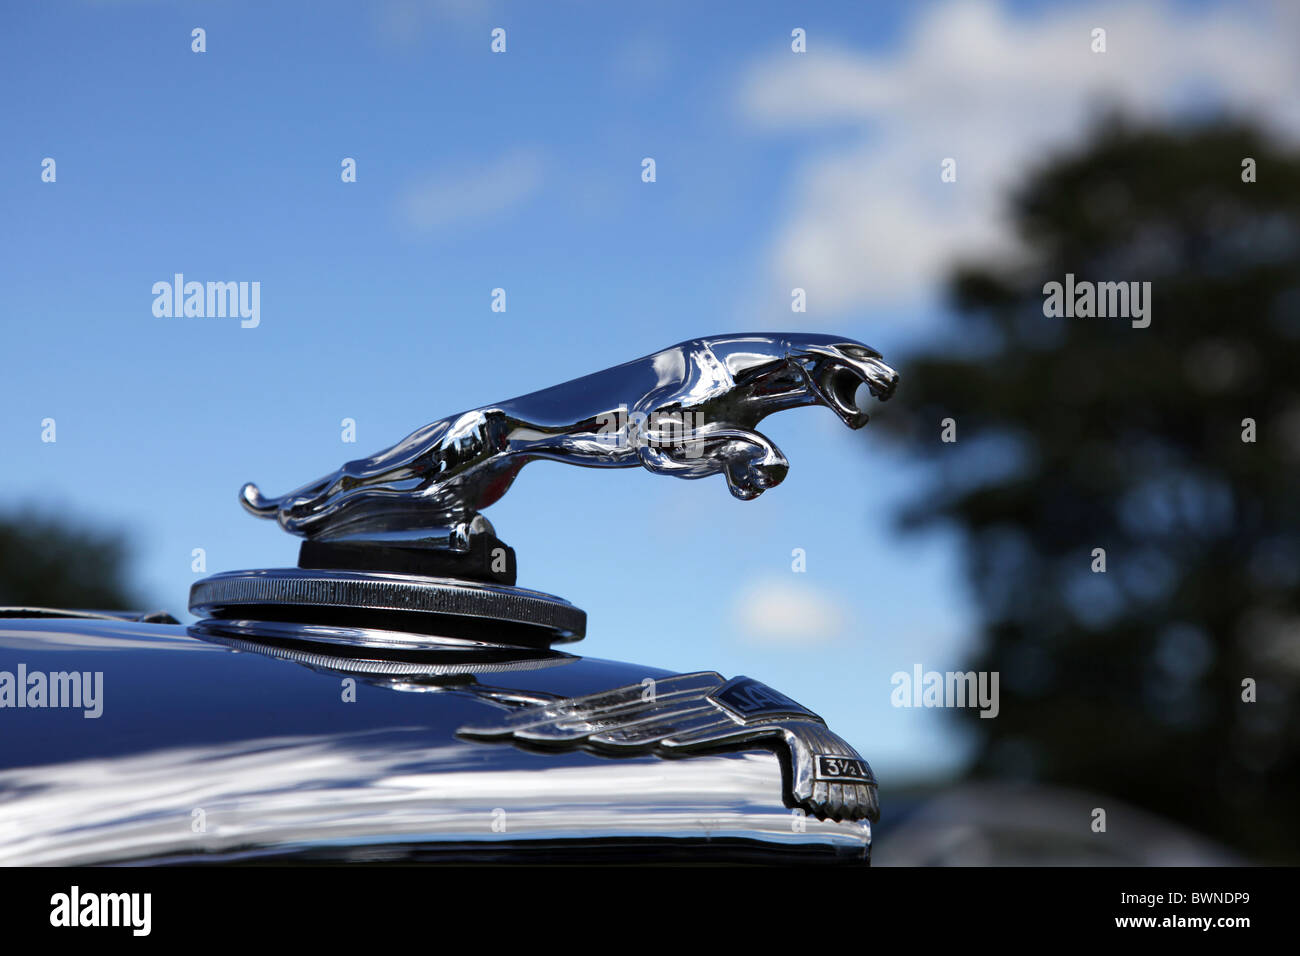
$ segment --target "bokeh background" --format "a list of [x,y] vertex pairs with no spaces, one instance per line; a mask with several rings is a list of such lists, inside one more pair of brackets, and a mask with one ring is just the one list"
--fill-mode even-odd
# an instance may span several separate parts
[[[373,3],[123,2],[7,3],[0,32],[4,143],[0,153],[0,604],[165,608],[182,619],[200,548],[208,571],[293,564],[298,542],[239,510],[234,493],[248,479],[275,495],[385,446],[431,419],[565,380],[705,333],[789,328],[842,333],[877,346],[902,374],[900,393],[858,434],[821,408],[784,413],[763,426],[793,463],[786,483],[753,503],[732,500],[723,484],[533,464],[488,516],[519,555],[521,584],[563,595],[589,611],[588,655],[752,675],[815,707],[872,762],[884,786],[877,863],[1298,861],[1300,655],[1300,378],[1300,9],[1288,2],[1031,2],[635,4],[377,0]],[[1152,323],[1044,317],[1042,285],[1069,272],[1096,281],[1151,281]],[[1000,714],[891,706],[891,676],[923,669],[999,671]],[[260,281],[261,320],[154,317],[152,285],[179,272],[196,281]],[[1095,547],[1107,549],[1107,573],[1090,572]],[[940,442],[940,420],[952,417],[959,440]],[[1095,807],[1108,809],[1107,833],[1090,829]],[[492,29],[506,30],[506,52],[490,51]],[[792,312],[792,289],[805,289],[807,312]]]

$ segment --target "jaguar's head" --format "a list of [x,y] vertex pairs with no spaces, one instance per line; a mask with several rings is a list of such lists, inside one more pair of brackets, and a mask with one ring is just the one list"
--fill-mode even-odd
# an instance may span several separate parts
[[804,336],[792,335],[787,339],[789,346],[789,360],[800,368],[817,403],[827,405],[852,429],[862,428],[869,420],[862,391],[864,387],[872,397],[884,402],[892,396],[898,384],[899,376],[895,370],[883,362],[880,353],[866,345],[847,339],[836,339],[826,336]]
[[889,400],[899,381],[898,373],[882,361],[880,353],[864,344],[841,336],[806,333],[762,334],[753,333],[707,339],[712,354],[727,367],[741,401],[731,397],[724,399],[736,412],[742,407],[748,415],[748,426],[781,409],[813,404],[829,406],[850,428],[860,428],[868,422],[864,389],[878,400]]

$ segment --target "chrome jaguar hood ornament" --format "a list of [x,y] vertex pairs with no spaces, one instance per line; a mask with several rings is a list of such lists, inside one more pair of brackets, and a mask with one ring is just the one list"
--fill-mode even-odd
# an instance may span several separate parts
[[652,473],[691,479],[723,474],[734,496],[750,500],[784,480],[789,463],[772,442],[754,429],[769,414],[797,406],[826,405],[855,430],[868,423],[868,415],[854,401],[863,384],[880,401],[892,396],[898,377],[874,349],[850,339],[827,335],[790,333],[722,335],[691,340],[627,363],[530,394],[439,419],[375,455],[347,463],[333,473],[280,497],[267,497],[251,482],[241,490],[241,501],[252,514],[276,520],[285,530],[320,542],[466,549],[481,511],[501,498],[527,462],[543,459],[596,468],[642,467]]
[[552,387],[436,420],[373,456],[349,462],[331,474],[274,499],[247,483],[239,495],[246,509],[303,538],[297,569],[226,572],[198,582],[191,591],[191,610],[216,618],[286,619],[305,624],[354,625],[478,640],[490,624],[489,640],[532,646],[582,638],[586,614],[560,598],[516,587],[516,557],[481,513],[505,494],[524,465],[540,459],[595,468],[644,468],[651,473],[691,479],[723,474],[733,496],[747,501],[782,482],[790,465],[778,448],[756,428],[764,418],[783,409],[812,405],[828,406],[852,429],[869,421],[858,400],[863,391],[883,401],[892,396],[899,378],[874,349],[841,335],[744,333],[693,339],[644,357]]

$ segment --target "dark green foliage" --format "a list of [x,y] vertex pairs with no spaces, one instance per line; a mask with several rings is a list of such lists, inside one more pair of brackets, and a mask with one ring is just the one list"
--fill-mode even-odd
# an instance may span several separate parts
[[127,550],[123,541],[115,535],[89,530],[49,516],[18,511],[0,516],[0,606],[25,606],[70,609],[122,610],[141,606],[133,601],[127,583]]
[[[1001,672],[1001,716],[969,722],[984,735],[976,775],[1023,776],[1115,795],[1226,841],[1259,860],[1300,862],[1300,414],[1300,160],[1248,127],[1141,129],[1113,120],[1079,153],[1054,158],[1028,176],[1011,209],[1029,254],[1025,262],[964,265],[952,279],[958,329],[901,364],[902,386],[882,423],[936,468],[937,485],[905,515],[909,525],[951,521],[962,533],[985,647],[974,667]],[[1043,285],[1067,274],[1091,281],[1151,281],[1154,301],[1150,328],[1132,328],[1125,318],[1045,318]],[[957,443],[941,444],[939,421],[957,421]],[[1257,160],[1258,182],[1241,181],[1244,157]],[[1244,678],[1258,681],[1258,703],[1242,702]],[[1091,572],[1093,548],[1105,548],[1107,573]],[[1241,440],[1246,417],[1257,422],[1257,442]]]

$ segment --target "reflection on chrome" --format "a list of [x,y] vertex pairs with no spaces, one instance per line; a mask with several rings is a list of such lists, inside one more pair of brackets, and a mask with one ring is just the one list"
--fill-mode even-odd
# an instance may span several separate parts
[[86,865],[99,863],[239,859],[322,847],[344,860],[352,849],[376,860],[376,844],[396,848],[404,844],[571,839],[626,837],[717,839],[732,837],[775,845],[821,844],[864,856],[870,843],[870,824],[819,821],[781,807],[781,770],[775,755],[754,753],[678,760],[594,760],[590,765],[556,766],[540,757],[537,770],[486,766],[483,748],[459,742],[437,747],[422,746],[420,727],[369,733],[268,738],[221,746],[176,748],[116,759],[96,759],[0,772],[0,865]]
[[[749,500],[782,482],[790,465],[779,449],[755,428],[764,418],[778,411],[815,404],[831,408],[849,428],[862,428],[869,415],[855,403],[861,388],[886,401],[897,387],[898,375],[871,347],[841,336],[793,332],[728,334],[689,340],[635,360],[529,394],[439,419],[369,458],[349,462],[331,474],[278,497],[267,497],[253,484],[244,485],[239,498],[250,513],[275,520],[288,532],[322,540],[389,545],[402,541],[425,548],[463,550],[481,520],[479,512],[502,498],[526,463],[547,460],[598,468],[642,467],[651,473],[692,479],[722,474],[734,496]],[[654,422],[653,428],[609,434],[610,421]],[[655,430],[670,425],[671,442]]]
[[[369,655],[377,648],[403,650],[400,633],[368,629],[247,621],[205,621],[190,627],[191,633],[203,640],[242,652],[256,653],[279,659],[295,661],[316,670],[345,675],[363,674],[436,676],[546,669],[575,661],[579,657],[556,651],[523,648],[466,640],[437,638],[437,652],[428,651],[411,660],[392,660]],[[277,639],[341,645],[354,650],[345,654],[328,648],[318,651],[276,644]],[[425,650],[429,645],[423,642],[418,648]],[[384,635],[382,642],[374,635]]]

